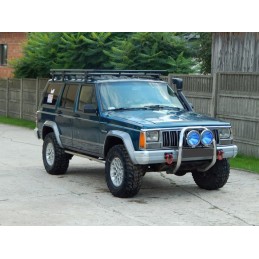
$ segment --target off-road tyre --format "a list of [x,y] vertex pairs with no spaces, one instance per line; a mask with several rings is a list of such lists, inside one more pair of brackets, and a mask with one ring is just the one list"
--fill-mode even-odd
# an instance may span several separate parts
[[224,160],[217,160],[217,161],[212,168],[205,172],[198,172],[196,171],[191,173],[195,182],[200,188],[208,190],[214,190],[218,189],[222,187],[226,184],[229,177],[230,172],[230,168],[229,163],[227,159],[222,159]]
[[[106,158],[105,169],[106,182],[109,189],[112,194],[116,197],[125,198],[129,198],[135,196],[139,191],[142,183],[143,173],[143,169],[141,166],[135,165],[131,161],[127,151],[123,145],[116,145],[111,148],[108,153]],[[115,185],[111,174],[112,168],[111,166],[115,158],[123,168],[124,169],[119,172],[122,173],[121,182],[118,187]]]
[[[69,161],[72,157],[70,156],[64,152],[64,148],[63,150],[59,145],[53,132],[52,132],[48,134],[47,134],[44,140],[42,151],[43,162],[45,169],[48,173],[52,175],[56,175],[65,174],[69,165]],[[50,143],[50,148],[52,143],[53,147],[54,153],[54,158],[53,163],[49,163],[47,157],[47,148]]]

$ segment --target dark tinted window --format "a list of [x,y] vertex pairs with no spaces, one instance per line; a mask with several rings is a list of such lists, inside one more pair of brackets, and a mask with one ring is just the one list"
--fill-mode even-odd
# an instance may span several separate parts
[[78,85],[74,85],[68,84],[70,85],[65,85],[65,86],[61,100],[60,105],[60,107],[68,109],[73,109],[76,96]]
[[2,66],[6,66],[7,64],[7,45],[5,44],[0,44],[0,65]]
[[57,100],[61,90],[62,86],[62,84],[58,84],[50,83],[47,88],[46,92],[44,93],[43,104],[54,105],[56,104]]
[[92,85],[83,85],[80,92],[79,103],[78,110],[83,112],[85,104],[92,104],[96,106],[94,107],[97,107],[95,93],[94,86]]

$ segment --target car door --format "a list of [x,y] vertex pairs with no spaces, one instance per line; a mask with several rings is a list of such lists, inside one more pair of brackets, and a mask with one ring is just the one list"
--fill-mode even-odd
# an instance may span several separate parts
[[71,148],[73,144],[72,141],[73,136],[73,132],[72,127],[73,129],[74,111],[75,101],[79,85],[77,84],[65,84],[63,91],[57,111],[56,121],[58,126],[60,130],[60,135],[61,141],[64,146],[64,147]]
[[[74,120],[73,129],[73,149],[80,151],[82,151],[87,154],[95,155],[96,156],[100,156],[102,148],[102,145],[100,145],[100,126],[95,88],[94,84],[83,84],[80,89],[77,106],[75,112],[76,119]],[[87,107],[91,107],[93,109],[84,109]]]

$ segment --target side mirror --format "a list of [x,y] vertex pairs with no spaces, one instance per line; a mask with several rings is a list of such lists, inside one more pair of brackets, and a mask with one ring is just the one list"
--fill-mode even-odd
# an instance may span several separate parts
[[84,109],[84,113],[96,113],[97,109],[96,108],[93,104],[85,104]]
[[177,89],[177,93],[178,97],[183,105],[185,106],[188,111],[193,111],[193,105],[190,103],[188,101],[184,95],[182,91],[183,87],[183,80],[179,78],[173,78],[172,80],[173,84],[175,84]]
[[183,86],[182,85],[183,80],[179,78],[173,78],[172,80],[173,84],[175,84],[177,89],[177,93],[178,92],[182,91]]

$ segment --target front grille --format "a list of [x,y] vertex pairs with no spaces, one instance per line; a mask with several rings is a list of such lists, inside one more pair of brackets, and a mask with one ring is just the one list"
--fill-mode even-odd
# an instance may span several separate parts
[[215,129],[211,131],[213,132],[216,143],[219,144],[219,136],[218,131],[219,130]]
[[166,132],[162,132],[163,140],[163,146],[166,147],[177,147],[179,142],[179,137],[180,131],[164,131]]
[[[178,147],[179,141],[180,131],[163,131],[162,133],[163,143],[163,147]],[[219,140],[218,131],[219,130],[215,129],[211,131],[213,132],[216,143],[217,145],[219,142]],[[185,135],[184,139],[183,144],[184,147],[188,147],[188,146],[185,139],[187,135],[192,129],[188,130],[187,130],[184,135]],[[200,129],[196,130],[200,133],[204,130],[203,129],[199,130]],[[201,144],[198,146],[202,146]]]

